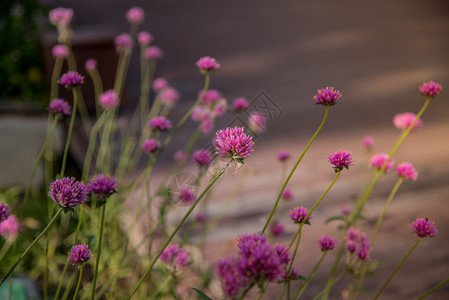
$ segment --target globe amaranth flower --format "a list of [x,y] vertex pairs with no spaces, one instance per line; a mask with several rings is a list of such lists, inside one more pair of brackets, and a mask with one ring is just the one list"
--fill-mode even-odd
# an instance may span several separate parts
[[181,150],[176,151],[174,155],[174,160],[177,162],[185,162],[187,160],[188,156],[183,149],[179,149]]
[[229,128],[219,130],[216,134],[216,138],[214,144],[218,155],[229,158],[234,159],[240,159],[248,157],[253,151],[254,143],[251,136],[245,135],[243,127],[227,127]]
[[116,189],[118,186],[118,182],[116,178],[103,174],[99,174],[90,180],[88,184],[86,186],[86,190],[88,194],[93,194],[97,195],[98,198],[103,199],[114,193]]
[[250,114],[248,121],[249,128],[256,133],[261,133],[265,132],[266,128],[266,117],[263,115],[257,112],[254,112]]
[[365,261],[369,260],[369,254],[371,249],[371,245],[368,236],[365,234],[361,233],[355,228],[351,227],[348,231],[346,237],[346,248],[349,253],[355,253],[360,260]]
[[342,95],[340,91],[335,89],[332,87],[327,87],[318,90],[316,95],[313,97],[316,102],[316,104],[326,105],[327,106],[331,106],[335,105],[337,101],[341,98]]
[[278,152],[277,159],[281,162],[283,162],[289,159],[290,157],[290,153],[288,151],[282,150]]
[[396,167],[396,172],[397,174],[405,179],[409,180],[416,181],[418,176],[418,172],[416,171],[411,163],[405,162],[400,164]]
[[[6,239],[10,239],[14,240],[17,237],[20,227],[19,223],[17,219],[14,215],[10,215],[8,218],[2,221],[1,216],[0,217],[0,235],[1,235]],[[1,214],[1,208],[0,209],[0,216]],[[0,206],[1,207],[1,203]]]
[[213,113],[214,111],[215,116],[221,116],[225,114],[227,110],[227,103],[226,99],[223,98],[218,101],[213,108]]
[[198,94],[198,98],[201,98],[201,104],[205,106],[211,105],[214,104],[223,98],[222,94],[217,90],[215,89],[211,89],[204,92],[201,89]]
[[340,150],[338,151],[333,153],[328,156],[328,160],[334,168],[335,172],[339,172],[343,170],[343,167],[347,169],[355,163],[352,159],[352,154],[350,151],[344,150]]
[[55,99],[50,103],[48,108],[51,113],[56,114],[67,115],[71,115],[72,111],[72,108],[69,103],[64,100],[60,99]]
[[84,263],[88,261],[92,256],[91,252],[86,244],[79,244],[73,246],[70,251],[68,260],[74,265],[79,266]]
[[436,83],[433,81],[427,81],[429,82],[424,82],[419,88],[421,94],[425,96],[434,98],[436,96],[442,91],[442,87],[440,84]]
[[163,53],[162,49],[156,46],[150,46],[145,52],[146,57],[151,60],[158,60],[162,58],[164,54]]
[[349,216],[351,213],[351,209],[347,206],[346,205],[342,207],[341,210],[342,215],[347,216]]
[[137,36],[137,39],[140,45],[148,45],[153,41],[153,37],[150,33],[143,31],[141,32],[139,32]]
[[119,103],[119,99],[118,96],[114,90],[108,90],[103,93],[99,95],[99,102],[102,108],[106,110],[109,109],[113,109],[117,107]]
[[73,177],[71,178],[64,178],[58,179],[50,183],[49,190],[49,196],[59,205],[64,208],[73,208],[84,203],[86,199],[87,193],[84,184],[81,182],[76,181]]
[[74,71],[68,71],[67,73],[63,74],[60,78],[58,82],[59,84],[64,86],[67,88],[75,87],[84,83],[84,76],[83,76],[78,73]]
[[205,219],[206,218],[204,213],[202,212],[198,212],[195,218],[196,221],[199,222],[203,222]]
[[218,277],[221,283],[222,291],[226,297],[233,298],[240,294],[240,292],[244,286],[246,286],[249,280],[241,275],[237,267],[237,259],[231,256],[223,259],[219,260],[217,264],[216,271]]
[[370,165],[374,168],[378,169],[379,170],[386,164],[384,171],[386,172],[390,170],[393,166],[394,164],[394,160],[389,158],[388,154],[384,153],[381,153],[373,155],[370,161]]
[[290,273],[288,273],[288,270],[284,270],[282,277],[281,277],[283,281],[297,280],[298,276],[302,275],[301,274],[300,270],[296,268],[292,268],[290,271]]
[[287,188],[285,188],[281,195],[282,199],[286,200],[290,200],[293,199],[294,195],[292,190]]
[[144,151],[148,154],[153,153],[160,148],[161,145],[160,141],[156,141],[155,139],[148,139],[144,141],[141,146]]
[[245,98],[241,97],[240,98],[236,98],[233,102],[233,110],[237,112],[245,110],[249,105],[248,101]]
[[131,23],[141,23],[144,19],[145,14],[143,9],[139,7],[132,7],[127,11],[126,16],[127,21]]
[[166,118],[162,116],[158,116],[149,121],[149,125],[152,129],[162,131],[166,131],[170,129],[171,129],[172,126],[170,121]]
[[196,63],[197,67],[201,70],[202,73],[204,73],[217,70],[220,66],[216,59],[208,56],[204,56],[206,57],[201,57]]
[[356,256],[362,261],[367,261],[371,258],[369,256],[371,248],[371,244],[370,244],[368,236],[365,234],[361,234],[358,241],[358,246]]
[[275,245],[275,250],[282,264],[287,265],[288,265],[291,259],[290,260],[289,253],[289,248],[283,245],[279,244]]
[[159,97],[162,103],[170,106],[177,102],[179,100],[180,96],[179,92],[174,88],[172,87],[167,87],[160,91],[158,98]]
[[153,84],[152,82],[152,87],[156,92],[160,92],[161,91],[167,87],[168,87],[168,83],[166,79],[164,78],[159,77],[159,78],[154,79]]
[[191,189],[187,186],[181,186],[179,190],[178,200],[182,203],[188,204],[192,204],[196,199],[196,196]]
[[189,253],[185,250],[181,248],[177,245],[172,245],[165,248],[160,257],[162,261],[169,265],[171,265],[181,267],[186,267],[189,263]]
[[133,41],[131,36],[127,33],[123,33],[115,37],[114,43],[115,43],[116,50],[120,52],[120,51],[129,50],[133,45]]
[[435,223],[432,221],[426,218],[417,218],[416,220],[412,222],[409,226],[412,230],[419,238],[432,237],[439,231],[435,228]]
[[10,214],[10,209],[8,205],[4,203],[0,203],[0,223],[1,223],[9,218]]
[[65,58],[68,56],[69,52],[69,50],[67,46],[62,44],[56,44],[52,49],[52,53],[53,57],[58,58]]
[[206,150],[198,150],[193,153],[193,159],[196,164],[201,167],[209,167],[212,161],[212,156],[210,152]]
[[[394,126],[399,129],[404,130],[408,129],[416,118],[416,115],[410,112],[405,112],[407,113],[403,113],[395,115],[393,119]],[[422,121],[419,117],[414,124],[411,130],[414,131],[422,127]]]
[[85,69],[89,71],[91,71],[97,68],[98,63],[97,62],[95,59],[91,58],[91,59],[86,60],[85,65]]
[[69,8],[64,8],[61,7],[50,10],[49,15],[49,20],[54,26],[61,27],[67,26],[70,23],[73,16],[73,10]]
[[327,251],[332,250],[335,248],[336,242],[335,238],[326,236],[322,236],[320,237],[319,237],[318,241],[320,245],[321,251]]
[[303,223],[308,223],[312,217],[311,214],[306,220],[306,217],[308,213],[308,209],[301,206],[302,207],[297,206],[297,207],[290,209],[289,214],[294,223],[300,224]]
[[368,135],[363,137],[362,143],[365,148],[370,149],[373,147],[374,143],[374,138],[371,136]]
[[281,236],[285,232],[285,228],[283,224],[279,222],[273,222],[270,226],[270,232],[273,236],[277,237]]

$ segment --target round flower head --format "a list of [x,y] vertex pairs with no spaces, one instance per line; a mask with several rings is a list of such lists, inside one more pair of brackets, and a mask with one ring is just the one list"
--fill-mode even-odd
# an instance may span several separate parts
[[162,116],[159,116],[154,118],[149,122],[149,126],[155,130],[164,131],[170,130],[172,126],[170,121],[166,118]]
[[210,111],[206,108],[200,105],[201,106],[196,106],[193,110],[191,115],[191,119],[198,122],[198,121],[202,121],[205,120],[207,114],[210,114]]
[[179,253],[180,249],[178,245],[171,245],[167,247],[166,247],[162,253],[160,257],[162,261],[168,264],[171,264]]
[[282,264],[288,265],[288,264],[290,261],[289,252],[288,254],[289,248],[283,245],[279,244],[278,243],[275,247],[275,250],[277,254],[280,259]]
[[409,226],[416,235],[420,238],[429,237],[433,237],[438,231],[435,227],[435,222],[431,221],[426,218],[417,218],[416,220],[412,222]]
[[164,78],[157,78],[153,80],[152,88],[157,92],[159,92],[164,89],[168,86],[168,83],[166,79]]
[[282,194],[282,199],[286,200],[290,200],[293,199],[294,196],[292,190],[287,188],[285,188]]
[[64,208],[73,208],[85,202],[87,194],[83,183],[77,181],[73,178],[64,178],[58,179],[50,183],[49,190],[49,196],[59,205]]
[[140,45],[148,45],[153,41],[153,37],[150,33],[143,31],[137,35],[137,39]]
[[0,203],[0,223],[1,223],[9,218],[10,214],[10,209],[8,205],[3,203]]
[[182,249],[180,249],[175,261],[177,266],[183,268],[189,265],[189,254],[186,250]]
[[92,59],[88,59],[85,63],[85,69],[89,71],[96,69],[98,64],[97,65],[97,61],[95,59],[91,58]]
[[414,169],[411,163],[405,162],[400,164],[399,164],[396,169],[397,174],[405,179],[409,180],[416,181],[418,176],[418,172]]
[[212,104],[214,104],[220,100],[224,98],[223,97],[219,91],[215,89],[211,89],[209,90],[208,90],[203,93],[203,91],[199,91],[198,96],[198,98],[201,98],[201,104],[205,106]]
[[365,234],[361,234],[359,239],[358,241],[357,256],[360,260],[364,261],[368,261],[370,257],[369,258],[369,254],[371,249],[371,244],[370,244],[368,236]]
[[178,101],[180,97],[180,95],[178,91],[174,88],[172,87],[166,87],[160,92],[159,96],[162,102],[163,103],[167,105],[172,105]]
[[206,57],[201,57],[196,63],[196,64],[201,71],[203,73],[204,73],[217,70],[220,66],[216,59],[208,56],[204,56]]
[[442,91],[442,87],[440,84],[436,83],[433,81],[427,81],[429,82],[424,82],[419,88],[421,94],[425,96],[434,98],[436,96]]
[[99,96],[99,102],[102,108],[106,110],[107,109],[113,109],[117,107],[119,103],[119,99],[117,95],[114,90],[109,90],[107,91],[106,91]]
[[266,129],[266,117],[263,115],[257,112],[254,112],[250,114],[248,121],[249,128],[253,131],[257,133],[263,133]]
[[347,241],[349,241],[353,240],[353,241],[358,239],[360,235],[359,231],[357,229],[353,227],[349,228],[351,229],[348,229],[346,237]]
[[108,196],[115,192],[115,190],[118,186],[118,182],[116,178],[103,174],[100,174],[95,177],[91,179],[89,183],[87,184],[86,189],[89,194],[95,194],[101,199],[103,199]]
[[78,73],[74,71],[68,71],[67,73],[63,74],[60,78],[58,82],[59,84],[64,86],[67,88],[69,88],[80,85],[83,83],[84,83],[84,76],[83,76]]
[[188,204],[192,204],[196,199],[196,196],[188,186],[182,186],[179,191],[179,193],[178,200],[182,203]]
[[216,136],[215,143],[215,147],[218,155],[223,157],[227,157],[233,159],[240,159],[248,157],[253,151],[254,143],[251,136],[247,136],[244,132],[244,127],[228,127],[228,128],[217,131]]
[[59,45],[55,45],[52,49],[52,53],[53,57],[58,58],[65,58],[68,56],[69,52],[69,50],[67,46],[62,44],[57,44]]
[[364,147],[368,149],[371,149],[373,147],[374,143],[374,138],[371,136],[367,136],[369,135],[365,136],[364,135],[362,142]]
[[144,151],[148,154],[155,152],[159,147],[160,149],[161,144],[160,142],[153,139],[148,139],[144,141],[141,146]]
[[71,115],[72,111],[72,107],[65,101],[61,99],[54,99],[50,104],[48,108],[51,113],[56,114],[67,115]]
[[336,152],[335,152],[328,156],[328,160],[334,168],[335,172],[339,172],[343,170],[343,167],[347,169],[355,163],[352,159],[352,154],[350,151],[344,150],[340,150]]
[[[403,130],[404,130],[408,129],[415,119],[416,115],[410,112],[405,112],[407,113],[403,113],[395,115],[393,119],[393,122],[396,128]],[[422,126],[422,121],[419,117],[419,119],[417,119],[411,130],[414,131],[418,129]]]
[[74,265],[79,266],[85,262],[86,262],[92,257],[91,252],[86,244],[79,244],[73,246],[70,251],[68,260]]
[[1,216],[0,219],[0,235],[1,235],[6,239],[12,239],[14,240],[16,238],[20,228],[19,223],[17,219],[14,215],[10,215],[6,220],[1,221]]
[[289,214],[294,223],[300,224],[301,223],[309,223],[309,222],[312,217],[311,215],[306,219],[305,219],[308,213],[308,209],[301,206],[302,207],[298,207],[297,205],[297,207],[290,209]]
[[174,160],[177,162],[185,162],[187,160],[188,156],[184,151],[185,150],[179,149],[181,150],[176,151],[174,155]]
[[316,100],[316,104],[326,105],[331,106],[335,105],[338,99],[339,100],[340,99],[342,95],[340,91],[335,89],[332,87],[325,87],[327,88],[320,89],[318,90],[316,95],[314,97],[315,102]]
[[139,7],[133,7],[129,9],[126,14],[126,19],[131,23],[141,23],[144,19],[145,14],[143,9]]
[[196,150],[193,155],[193,159],[196,164],[201,167],[206,167],[206,168],[211,164],[212,160],[212,156],[210,152],[206,150]]
[[238,112],[241,111],[245,110],[249,105],[248,101],[245,98],[241,97],[240,98],[236,98],[233,103],[233,110]]
[[370,162],[370,165],[374,168],[380,169],[386,164],[384,171],[386,172],[388,171],[393,167],[394,161],[393,159],[389,159],[389,158],[388,154],[382,153],[378,153],[380,154],[373,155]]
[[283,224],[279,222],[275,222],[271,225],[270,226],[270,232],[273,236],[277,237],[281,236],[285,232],[285,228]]
[[195,218],[197,222],[203,222],[205,219],[205,214],[202,212],[198,212]]
[[319,237],[318,241],[320,245],[321,251],[326,251],[333,250],[335,247],[336,243],[335,238],[326,236],[322,236],[320,237]]
[[148,59],[153,60],[158,60],[162,58],[163,56],[163,50],[156,46],[151,46],[146,50],[145,54]]
[[133,45],[133,41],[130,35],[126,33],[123,33],[115,37],[115,41],[114,39],[116,49],[120,52],[126,50],[130,50]]
[[61,27],[67,26],[70,23],[73,16],[73,10],[69,8],[65,8],[59,7],[61,8],[57,8],[50,10],[49,15],[49,20],[54,26]]
[[237,267],[237,260],[233,257],[229,257],[224,259],[219,260],[217,264],[216,272],[220,280],[222,289],[225,296],[232,299],[236,297],[240,292],[243,287],[247,284],[248,280],[244,277],[240,273]]
[[343,206],[341,209],[341,211],[342,215],[347,216],[349,216],[351,213],[351,209],[347,206]]
[[227,110],[227,103],[226,99],[220,99],[215,105],[213,109],[215,116],[221,116],[225,114]]
[[279,161],[283,162],[289,159],[290,157],[290,153],[284,150],[280,150],[277,156],[277,157]]

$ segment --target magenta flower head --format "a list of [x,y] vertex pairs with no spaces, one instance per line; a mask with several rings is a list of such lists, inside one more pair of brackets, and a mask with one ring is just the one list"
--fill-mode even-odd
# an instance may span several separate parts
[[396,167],[396,172],[397,174],[405,179],[409,180],[416,181],[418,176],[418,173],[414,168],[411,163],[405,162],[400,164]]
[[148,139],[144,141],[141,146],[144,151],[148,154],[153,153],[160,148],[161,144],[160,142],[155,140],[156,139]]
[[143,9],[139,7],[133,7],[129,9],[126,14],[126,19],[131,23],[137,23],[135,24],[141,23],[144,19],[145,14]]
[[89,183],[86,186],[86,190],[88,194],[95,194],[100,199],[104,199],[112,194],[116,192],[116,188],[118,187],[118,182],[116,178],[104,174],[100,174],[95,177],[91,179]]
[[177,245],[172,245],[165,248],[163,252],[160,257],[162,261],[169,265],[181,267],[182,268],[188,266],[189,262],[189,254],[186,250],[182,249]]
[[340,150],[338,151],[333,153],[328,156],[328,160],[333,167],[335,172],[339,172],[343,170],[343,168],[349,169],[349,165],[350,166],[354,165],[354,161],[352,159],[352,154],[350,151],[344,150]]
[[442,90],[443,89],[441,85],[432,81],[427,81],[429,82],[424,82],[419,88],[421,95],[433,98],[439,94]]
[[198,212],[195,218],[196,221],[198,222],[202,222],[204,221],[206,217],[204,213],[202,212]]
[[335,238],[326,236],[323,236],[319,237],[318,241],[320,245],[321,251],[325,252],[326,251],[332,250],[335,248],[336,242]]
[[206,150],[198,150],[193,153],[193,159],[196,164],[200,167],[203,167],[208,168],[212,161],[212,156],[210,152]]
[[143,31],[137,35],[137,39],[140,45],[148,45],[153,41],[153,37],[150,33]]
[[206,73],[217,70],[220,66],[216,59],[208,56],[204,56],[206,57],[201,57],[196,63],[197,67],[201,70],[202,73]]
[[58,58],[65,58],[68,56],[69,52],[69,50],[67,46],[62,44],[56,44],[52,49],[52,53],[53,57]]
[[223,97],[220,92],[215,89],[212,89],[205,91],[203,95],[203,91],[199,91],[198,96],[199,99],[201,96],[201,104],[203,104],[205,106],[209,105],[214,104],[220,100],[224,98]]
[[214,143],[216,150],[217,154],[223,157],[240,160],[245,158],[249,156],[253,151],[254,143],[251,136],[247,136],[244,132],[244,127],[229,127],[228,128],[219,130],[216,134],[216,138]]
[[358,246],[356,256],[362,261],[368,261],[370,258],[369,253],[370,255],[371,246],[368,236],[365,234],[361,234],[358,241]]
[[74,71],[68,71],[67,73],[63,74],[60,78],[58,82],[59,84],[64,86],[67,88],[71,88],[80,85],[84,83],[84,76],[83,76],[78,73]]
[[1,223],[9,218],[10,214],[10,209],[8,205],[4,203],[0,203],[0,223]]
[[431,221],[426,218],[417,218],[416,220],[412,222],[409,226],[412,230],[419,238],[432,237],[439,231],[435,228],[435,222]]
[[73,177],[69,178],[64,178],[58,179],[50,183],[49,190],[49,195],[53,200],[67,211],[74,208],[79,205],[83,204],[86,200],[87,193],[84,184],[81,182],[76,181]]
[[179,149],[181,150],[176,151],[174,155],[174,160],[179,163],[184,162],[187,160],[188,156],[184,151],[185,150]]
[[245,110],[249,105],[248,101],[245,98],[241,97],[240,98],[236,98],[233,103],[233,110],[237,112]]
[[316,104],[326,105],[327,106],[331,106],[335,105],[337,101],[341,98],[342,95],[340,91],[335,89],[332,87],[325,87],[327,88],[320,89],[318,90],[316,95],[314,97],[315,102],[316,100]]
[[[19,223],[17,219],[14,215],[10,215],[7,219],[2,221],[0,216],[0,235],[2,235],[5,239],[9,239],[14,240],[17,236],[20,229],[20,227]],[[1,216],[1,208],[0,209],[0,214]],[[1,203],[0,206],[1,207]]]
[[51,113],[56,114],[67,115],[71,115],[72,111],[72,107],[64,100],[60,99],[55,99],[50,103],[48,108]]
[[257,133],[263,133],[266,129],[266,117],[263,115],[257,112],[254,112],[250,114],[248,121],[249,128],[254,132]]
[[182,203],[187,204],[191,204],[196,200],[196,196],[188,186],[182,186],[179,191],[178,200]]
[[390,170],[393,166],[394,164],[394,160],[389,158],[388,154],[384,153],[380,153],[372,156],[370,163],[370,164],[373,168],[377,168],[379,170],[386,164],[384,171],[386,172]]
[[285,228],[283,224],[279,222],[275,222],[271,225],[270,226],[270,232],[273,236],[277,237],[282,236],[285,231]]
[[60,27],[64,27],[70,24],[71,20],[73,16],[73,10],[69,8],[64,8],[61,7],[50,10],[49,15],[49,21],[55,26]]
[[108,90],[99,95],[99,102],[102,108],[106,110],[116,108],[119,104],[119,99],[117,95],[114,90]]
[[233,257],[228,257],[218,261],[216,271],[218,277],[221,283],[221,285],[224,295],[229,298],[232,299],[239,295],[243,287],[247,285],[248,279],[243,276],[239,271],[237,265],[237,259]]
[[172,126],[170,121],[166,118],[162,116],[158,116],[149,121],[149,125],[152,129],[160,131],[166,131],[170,129],[171,129]]
[[145,54],[148,59],[153,60],[158,60],[162,58],[164,54],[163,53],[162,49],[156,46],[151,46],[146,50]]
[[168,83],[166,79],[164,78],[157,78],[153,80],[152,88],[157,92],[159,92],[167,87],[168,87]]
[[[393,119],[394,126],[399,129],[404,130],[408,129],[415,119],[416,115],[410,112],[405,112],[407,113],[403,113],[395,115]],[[411,130],[414,131],[418,129],[422,126],[422,121],[419,117],[419,119],[417,119]]]
[[227,103],[226,99],[220,99],[215,105],[213,109],[215,116],[221,116],[225,114],[227,110]]
[[369,150],[373,147],[374,143],[374,138],[371,136],[368,135],[363,137],[362,143],[365,148]]
[[97,62],[95,59],[91,58],[91,59],[86,60],[85,65],[85,69],[89,71],[91,71],[97,68],[98,63]]
[[280,152],[279,150],[277,157],[280,162],[283,162],[289,159],[290,157],[290,153],[288,151],[282,150]]
[[289,200],[293,199],[294,195],[291,189],[285,188],[283,192],[281,197],[285,200]]
[[159,96],[162,102],[163,103],[170,106],[177,102],[179,100],[180,96],[179,92],[174,88],[172,87],[166,87],[160,92]]
[[117,51],[120,52],[131,49],[133,45],[133,41],[130,35],[126,33],[119,34],[121,35],[116,36],[114,41],[115,45]]
[[310,222],[309,222],[312,217],[311,215],[305,219],[308,213],[308,209],[301,206],[302,207],[298,207],[297,205],[297,207],[290,209],[289,214],[294,223],[299,224],[303,223],[308,224],[310,224]]
[[92,256],[91,252],[86,244],[79,244],[73,246],[70,251],[68,260],[74,265],[79,266],[84,263],[88,261]]
[[342,207],[341,210],[342,215],[347,216],[349,216],[351,213],[351,209],[347,206],[346,205]]

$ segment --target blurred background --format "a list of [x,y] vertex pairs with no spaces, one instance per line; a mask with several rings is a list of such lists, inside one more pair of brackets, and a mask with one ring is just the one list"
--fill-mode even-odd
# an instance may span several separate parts
[[[339,213],[342,205],[350,205],[364,182],[367,156],[361,144],[363,135],[372,135],[375,140],[374,152],[388,152],[400,133],[392,124],[393,115],[403,112],[418,112],[425,99],[419,95],[418,86],[424,81],[433,80],[449,88],[449,4],[446,0],[312,1],[183,1],[179,0],[135,1],[103,0],[63,0],[35,2],[37,6],[30,18],[41,12],[34,25],[27,29],[28,35],[38,39],[39,47],[29,46],[22,53],[12,50],[2,53],[2,79],[13,71],[6,68],[8,61],[24,61],[25,53],[40,54],[22,65],[17,74],[24,74],[37,86],[34,90],[22,92],[20,75],[15,80],[16,90],[9,89],[10,95],[2,94],[1,119],[11,115],[13,103],[28,100],[34,95],[45,100],[45,89],[53,62],[49,51],[56,40],[56,32],[45,22],[48,9],[59,6],[73,8],[73,45],[81,71],[85,60],[93,56],[98,60],[100,73],[107,77],[115,71],[116,58],[113,41],[115,35],[130,31],[124,15],[131,6],[141,6],[147,14],[139,29],[150,32],[155,38],[154,43],[164,50],[164,58],[157,64],[156,77],[163,76],[181,93],[182,98],[172,115],[173,120],[179,119],[194,101],[203,84],[203,78],[194,64],[200,56],[214,56],[223,66],[212,76],[211,87],[217,89],[230,101],[238,97],[245,97],[268,116],[267,132],[256,139],[256,150],[245,166],[246,172],[256,174],[246,181],[241,192],[208,242],[208,258],[211,263],[235,250],[232,243],[237,234],[258,231],[272,206],[279,183],[281,167],[276,160],[276,153],[282,149],[289,151],[295,160],[319,124],[324,111],[322,107],[313,105],[313,96],[319,88],[332,85],[342,92],[341,104],[332,107],[327,123],[289,185],[295,196],[291,202],[282,205],[277,216],[287,227],[287,234],[278,241],[288,243],[296,227],[288,221],[288,209],[297,205],[311,206],[334,177],[325,156],[340,149],[352,149],[357,165],[344,174],[316,212],[313,225],[305,231],[296,265],[307,275],[320,255],[316,240],[321,234],[336,234],[335,224],[323,225],[325,218]],[[420,173],[418,181],[405,183],[401,188],[385,220],[372,254],[373,259],[381,261],[376,276],[367,280],[367,291],[376,291],[397,263],[415,241],[407,225],[417,217],[428,217],[436,222],[439,233],[435,238],[423,241],[406,263],[384,293],[384,299],[411,299],[449,276],[449,219],[449,123],[447,94],[443,93],[433,101],[423,116],[424,127],[409,137],[395,156],[396,162],[411,161]],[[369,201],[366,210],[368,221],[362,223],[369,231],[396,179],[393,173],[382,178]],[[122,116],[129,117],[138,98],[140,86],[139,59],[135,52],[125,88],[125,100],[120,112]],[[173,153],[184,145],[195,126],[192,121],[178,134],[154,176],[163,176],[165,162],[171,162]],[[228,174],[218,185],[210,211],[218,210],[226,192],[240,180]],[[322,289],[332,258],[328,257],[307,291],[309,296]],[[2,45],[18,47],[5,32],[6,12],[2,9]],[[3,159],[20,147],[15,139],[2,145]],[[227,126],[235,117],[229,114],[217,121],[216,128]],[[446,286],[430,299],[448,299],[449,291]],[[342,282],[332,295],[336,300],[348,282]],[[201,138],[199,146],[209,144],[212,133]],[[277,290],[272,289],[266,297],[276,299]],[[13,13],[20,15],[25,11],[17,5]],[[270,103],[271,113],[261,103]],[[25,70],[31,63],[35,64],[31,70]],[[74,165],[78,159],[74,149]]]

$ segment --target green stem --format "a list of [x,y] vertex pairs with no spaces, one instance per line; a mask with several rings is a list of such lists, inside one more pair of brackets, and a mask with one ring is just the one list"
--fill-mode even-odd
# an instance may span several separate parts
[[192,205],[172,233],[159,252],[153,259],[149,266],[147,270],[138,282],[127,299],[131,299],[145,279],[150,274],[153,267],[159,258],[162,253],[168,245],[184,223],[194,209],[200,201],[212,186],[221,176],[225,171],[232,161],[229,161],[217,175],[202,192]]
[[299,299],[299,298],[302,294],[308,285],[315,274],[320,265],[324,259],[327,253],[327,251],[325,251],[317,263],[312,270],[312,271],[305,282],[303,284],[296,294],[295,297],[295,299]]
[[67,136],[66,141],[63,157],[61,169],[59,176],[60,179],[64,176],[66,165],[68,152],[71,139],[72,132],[74,124],[76,114],[78,98],[78,87],[74,87],[73,89],[72,87],[73,97],[73,109],[70,123]]
[[250,290],[254,287],[255,283],[253,281],[252,283],[247,286],[247,287],[242,293],[238,299],[241,300],[245,297]]
[[104,220],[106,203],[101,208],[100,225],[98,243],[96,260],[94,272],[94,278],[93,276],[91,295],[91,300],[94,300],[95,298],[96,285],[98,274],[99,265],[101,253],[102,240],[103,236]]
[[417,300],[421,300],[424,299],[448,283],[449,283],[449,277],[442,282],[418,298]]
[[417,246],[422,239],[423,238],[418,238],[418,239],[411,249],[408,252],[403,258],[398,265],[394,270],[387,280],[383,285],[379,291],[374,298],[374,300],[378,299],[381,294],[384,290],[393,277],[397,272],[402,265],[408,257]]
[[99,104],[99,96],[103,93],[104,89],[102,80],[100,75],[97,69],[95,68],[96,69],[88,70],[88,72],[93,82],[95,97],[95,101],[97,118],[99,117],[101,110],[101,108]]
[[307,151],[316,137],[323,127],[327,119],[329,110],[329,106],[326,106],[326,109],[325,114],[322,121],[320,125],[308,143],[292,169],[289,174],[284,183],[278,195],[277,199],[271,212],[263,228],[262,233],[266,233],[265,232],[275,212],[284,191],[293,174],[304,156]]
[[35,239],[22,254],[8,271],[6,275],[5,275],[0,283],[0,287],[3,283],[9,276],[23,259],[26,255],[31,249],[39,240],[51,227],[53,224],[57,219],[57,218],[63,210],[62,206],[54,216],[44,229]]
[[64,58],[58,57],[55,59],[55,64],[53,70],[51,80],[50,100],[51,101],[58,97],[58,87],[59,89],[58,80],[60,75]]
[[[320,298],[322,295],[326,293],[327,294],[332,286],[338,282],[346,273],[346,270],[343,270],[333,281],[332,280],[330,284],[326,285],[325,290],[324,288],[321,292],[314,296],[315,297],[311,300],[316,300]],[[326,295],[325,297],[327,297]]]
[[77,298],[78,292],[80,288],[82,280],[83,271],[83,267],[81,264],[79,267],[80,270],[79,275],[79,279],[74,293],[73,300],[76,300]]

